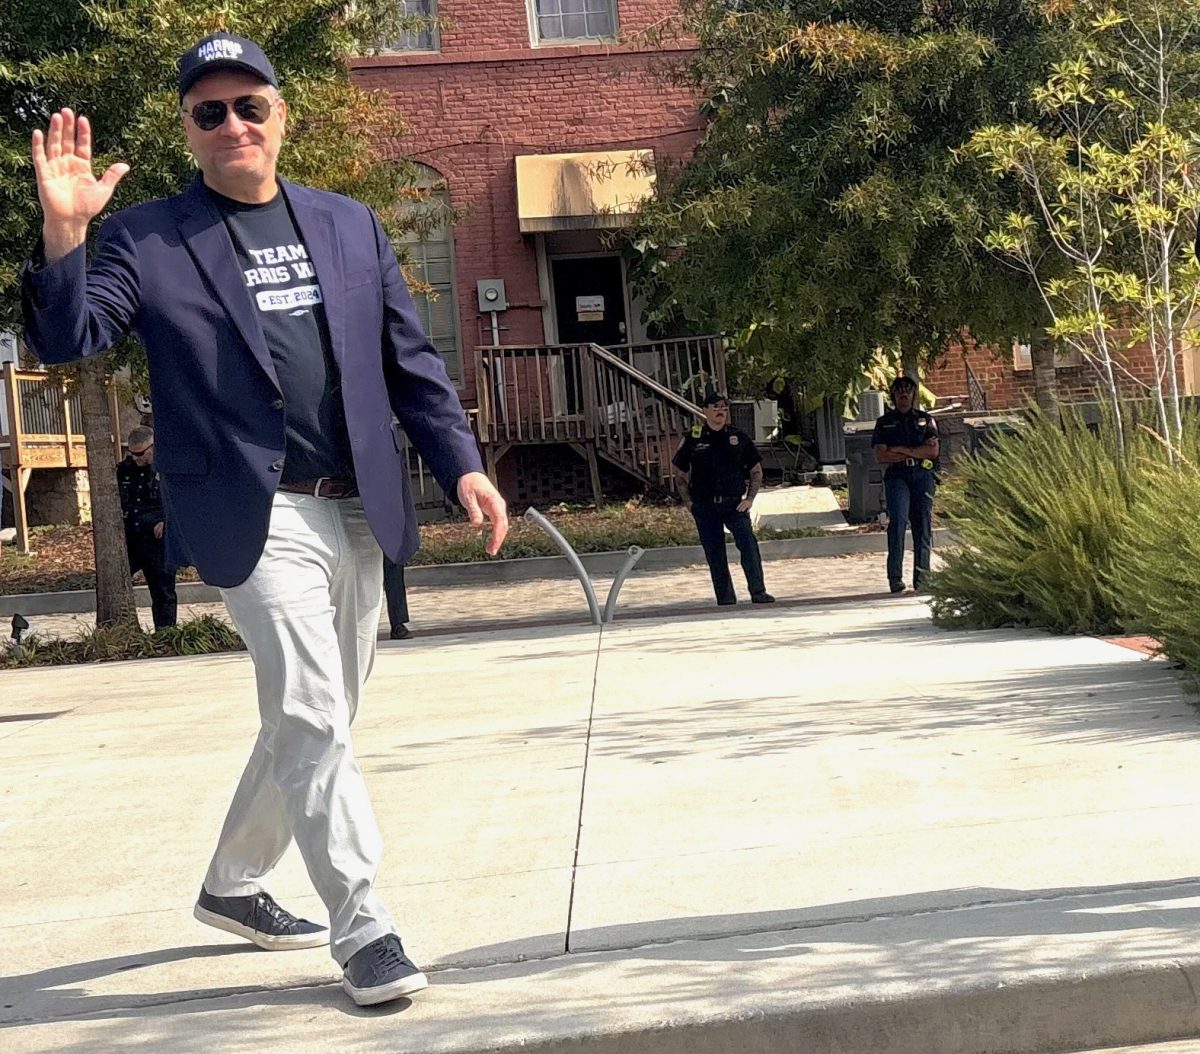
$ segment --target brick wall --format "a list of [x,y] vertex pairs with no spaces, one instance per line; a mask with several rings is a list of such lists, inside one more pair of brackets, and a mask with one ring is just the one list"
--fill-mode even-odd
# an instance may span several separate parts
[[[1033,398],[1034,392],[1032,369],[1014,369],[1011,349],[1000,350],[973,344],[952,348],[938,366],[929,373],[925,383],[938,397],[941,404],[958,401],[968,406],[967,363],[986,394],[988,410],[1008,409],[1022,406]],[[1060,367],[1056,370],[1060,400],[1070,402],[1094,399],[1098,376],[1094,368],[1085,364]],[[1148,349],[1139,346],[1120,359],[1137,381],[1153,383],[1153,363]],[[1140,393],[1139,385],[1127,378],[1123,378],[1122,388],[1132,395]]]
[[[460,393],[467,406],[476,404],[472,347],[491,343],[490,317],[477,311],[476,280],[503,277],[510,308],[502,316],[503,344],[541,343],[545,340],[534,237],[520,233],[516,211],[515,156],[522,154],[652,148],[657,158],[686,158],[697,141],[701,123],[691,90],[668,81],[668,69],[687,53],[677,50],[642,52],[629,43],[531,49],[525,0],[442,0],[439,13],[455,20],[455,29],[443,31],[441,52],[400,54],[356,61],[355,79],[363,88],[388,92],[397,110],[397,127],[380,130],[385,151],[429,165],[446,179],[452,205],[464,213],[454,237],[457,302],[464,374]],[[670,15],[675,6],[672,0],[620,2],[621,33],[630,34]]]

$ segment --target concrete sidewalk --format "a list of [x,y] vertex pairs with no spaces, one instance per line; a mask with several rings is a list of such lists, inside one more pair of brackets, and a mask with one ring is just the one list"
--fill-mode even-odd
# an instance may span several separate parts
[[[19,1052],[317,1050],[434,1052],[513,1051],[884,1054],[1031,1054],[1199,1035],[1200,885],[1193,832],[1200,818],[1198,722],[1167,665],[1099,640],[1012,632],[949,634],[934,630],[920,601],[896,600],[743,610],[586,628],[459,634],[383,646],[355,734],[388,849],[379,885],[415,958],[434,969],[432,990],[381,1012],[352,1009],[324,951],[264,954],[195,923],[189,915],[214,837],[255,731],[251,667],[244,655],[0,673],[0,901],[7,956],[0,992],[0,1050]],[[320,917],[300,861],[290,852],[270,885],[282,903]]]

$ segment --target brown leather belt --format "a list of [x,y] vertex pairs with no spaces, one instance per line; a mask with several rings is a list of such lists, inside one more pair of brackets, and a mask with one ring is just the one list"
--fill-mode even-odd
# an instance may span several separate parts
[[341,499],[357,497],[359,492],[355,480],[332,477],[323,477],[311,481],[289,482],[279,482],[278,490],[293,493],[299,493],[327,499]]

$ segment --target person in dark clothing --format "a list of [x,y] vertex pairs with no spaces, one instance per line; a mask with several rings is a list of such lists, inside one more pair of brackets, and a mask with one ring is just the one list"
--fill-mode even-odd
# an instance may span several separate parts
[[391,640],[401,640],[409,638],[412,634],[406,624],[410,619],[407,601],[404,571],[404,564],[394,562],[384,556],[384,591],[389,622]]
[[729,407],[727,398],[719,393],[711,393],[703,398],[705,424],[696,424],[673,457],[681,497],[692,513],[706,557],[718,606],[735,605],[736,598],[728,564],[724,531],[727,526],[738,548],[753,603],[770,603],[775,600],[765,589],[760,551],[750,521],[749,511],[762,484],[763,474],[761,457],[750,436],[729,424]]
[[118,486],[124,519],[125,535],[131,574],[142,571],[151,595],[153,621],[156,630],[175,625],[177,616],[175,570],[167,567],[164,539],[165,528],[164,515],[157,474],[153,464],[154,440],[153,431],[144,425],[131,430],[128,439],[128,455],[117,467]]
[[906,529],[911,522],[914,554],[914,590],[921,592],[930,569],[932,510],[936,486],[935,463],[940,451],[937,427],[933,417],[917,404],[918,386],[912,378],[900,375],[893,381],[890,389],[894,407],[877,420],[872,439],[877,463],[887,466],[884,476],[885,497],[889,517],[887,571],[891,593],[904,591],[903,562]]

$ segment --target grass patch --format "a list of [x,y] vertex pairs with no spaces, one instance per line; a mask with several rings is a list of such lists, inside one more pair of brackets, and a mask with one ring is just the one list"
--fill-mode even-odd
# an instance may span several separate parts
[[[625,504],[593,508],[558,506],[543,511],[578,553],[584,554],[625,550],[633,544],[646,549],[698,545],[695,523],[688,511],[680,506],[657,506],[632,502]],[[498,558],[488,558],[482,549],[487,528],[475,528],[465,522],[423,526],[421,546],[409,565],[426,565],[559,555],[559,551],[552,539],[539,527],[518,517],[513,519],[510,532]],[[813,527],[779,530],[763,529],[756,533],[760,540],[825,536],[826,532]]]

